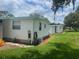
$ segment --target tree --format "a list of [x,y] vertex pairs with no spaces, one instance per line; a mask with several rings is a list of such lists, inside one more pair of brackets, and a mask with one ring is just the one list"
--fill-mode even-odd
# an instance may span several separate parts
[[79,31],[79,13],[75,12],[74,13],[70,13],[70,14],[66,16],[64,21],[65,27],[68,27],[74,29],[75,31]]
[[3,16],[10,17],[14,17],[14,15],[9,13],[8,11],[0,11],[0,17],[5,17]]
[[79,5],[76,10],[76,12],[78,12],[79,14]]
[[51,8],[54,12],[55,15],[59,8],[62,8],[63,10],[63,7],[69,5],[71,1],[73,5],[73,11],[75,7],[75,1],[77,0],[51,0],[53,1],[52,6],[52,8]]

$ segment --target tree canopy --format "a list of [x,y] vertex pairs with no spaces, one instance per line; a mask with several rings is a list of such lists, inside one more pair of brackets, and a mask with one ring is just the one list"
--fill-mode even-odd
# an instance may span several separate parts
[[63,7],[69,5],[72,1],[73,7],[73,11],[75,7],[75,1],[77,0],[51,0],[54,2],[52,4],[52,8],[51,8],[54,12],[55,15],[59,8],[62,8],[63,10]]
[[78,12],[79,14],[79,5],[76,10],[76,12]]
[[69,27],[75,30],[75,31],[79,31],[79,13],[75,12],[73,13],[71,13],[65,17],[64,24],[65,22],[65,27]]
[[13,17],[15,16],[7,11],[0,11],[0,17],[5,17],[3,16],[8,17]]

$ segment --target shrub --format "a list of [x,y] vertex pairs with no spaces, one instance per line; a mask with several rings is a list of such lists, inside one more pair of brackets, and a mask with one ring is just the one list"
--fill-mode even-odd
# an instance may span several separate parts
[[4,46],[5,42],[1,39],[0,40],[0,47]]

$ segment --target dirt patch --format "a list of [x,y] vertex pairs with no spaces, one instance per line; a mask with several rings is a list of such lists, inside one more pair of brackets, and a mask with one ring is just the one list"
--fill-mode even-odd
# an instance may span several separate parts
[[29,47],[33,47],[33,46],[21,44],[9,42],[6,42],[4,46],[0,47],[0,50],[7,49],[19,48],[24,48]]

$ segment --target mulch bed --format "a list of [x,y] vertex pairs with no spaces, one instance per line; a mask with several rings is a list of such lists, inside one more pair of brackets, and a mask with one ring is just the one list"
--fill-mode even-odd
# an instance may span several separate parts
[[47,44],[48,43],[48,39],[47,39],[43,40],[43,42],[39,45]]
[[44,36],[43,40],[39,45],[47,44],[50,37],[50,35],[49,35],[45,37]]

